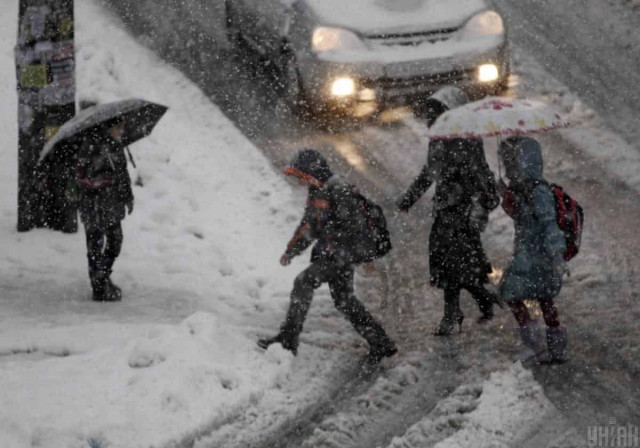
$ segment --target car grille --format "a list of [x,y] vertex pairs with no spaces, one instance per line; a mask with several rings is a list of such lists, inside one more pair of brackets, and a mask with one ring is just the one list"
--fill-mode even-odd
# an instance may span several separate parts
[[459,28],[447,28],[438,30],[422,32],[402,33],[375,34],[365,36],[366,41],[373,46],[381,46],[385,47],[398,46],[417,46],[427,42],[431,43],[435,43],[448,40],[457,32]]
[[416,93],[422,93],[434,91],[443,86],[460,84],[472,78],[474,73],[474,69],[469,70],[457,70],[433,75],[396,78],[383,77],[379,78],[361,80],[362,87],[373,89],[388,98],[396,96],[408,95]]

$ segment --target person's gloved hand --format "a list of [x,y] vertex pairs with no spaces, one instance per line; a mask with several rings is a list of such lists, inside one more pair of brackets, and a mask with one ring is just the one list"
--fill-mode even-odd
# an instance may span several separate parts
[[286,253],[282,255],[280,259],[280,263],[282,266],[286,266],[290,264],[291,262],[292,257],[288,254]]
[[488,224],[488,212],[480,203],[477,198],[472,198],[472,205],[469,211],[469,223],[472,228],[480,232],[484,232]]
[[130,201],[126,203],[126,207],[129,215],[130,214],[131,214],[134,208],[134,201],[132,198]]

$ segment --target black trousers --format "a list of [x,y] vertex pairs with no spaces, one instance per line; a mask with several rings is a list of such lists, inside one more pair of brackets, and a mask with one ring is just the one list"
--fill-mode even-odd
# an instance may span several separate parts
[[111,272],[113,265],[121,250],[123,239],[123,234],[121,224],[119,221],[117,223],[105,229],[96,228],[91,226],[85,226],[86,239],[89,274],[92,278],[96,275],[104,275],[108,276]]
[[344,314],[359,334],[373,347],[380,347],[391,343],[388,336],[382,327],[371,315],[356,297],[354,291],[354,267],[349,265],[339,266],[332,262],[323,260],[314,262],[296,277],[291,295],[291,301],[285,321],[281,327],[281,335],[296,346],[312,301],[314,291],[323,283],[328,283],[335,307]]
[[445,307],[444,318],[453,321],[457,315],[463,314],[460,308],[460,293],[462,289],[466,289],[477,303],[481,313],[486,316],[493,316],[493,304],[496,299],[495,295],[486,289],[483,285],[475,283],[469,284],[463,284],[449,281],[444,290],[444,295]]

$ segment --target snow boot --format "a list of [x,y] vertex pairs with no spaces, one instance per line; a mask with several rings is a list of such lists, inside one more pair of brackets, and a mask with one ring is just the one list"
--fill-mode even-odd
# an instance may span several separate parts
[[452,319],[447,317],[448,316],[443,317],[438,327],[431,333],[435,336],[449,336],[453,333],[454,323],[457,323],[460,334],[462,331],[462,324],[464,319],[464,315],[460,312],[455,315]]
[[464,319],[464,316],[460,308],[459,299],[459,292],[452,297],[449,296],[445,290],[444,313],[439,326],[431,333],[435,336],[449,336],[452,334],[454,326],[457,323],[459,327],[459,331],[462,332],[462,323]]
[[388,357],[395,355],[399,351],[396,345],[387,335],[381,343],[370,345],[369,351],[365,359],[364,364],[375,365],[381,362],[383,358]]
[[492,309],[491,310],[483,312],[483,314],[478,318],[476,322],[481,325],[485,324],[491,321],[494,317],[494,313]]
[[523,342],[526,347],[531,350],[533,355],[538,363],[550,363],[550,356],[544,344],[544,338],[536,320],[530,321],[520,328],[520,335]]
[[550,362],[560,364],[568,361],[567,348],[567,335],[565,327],[548,327],[546,331],[547,343],[548,350],[550,357]]
[[92,290],[92,300],[95,301],[102,302],[107,301],[108,290],[108,286],[106,278],[104,273],[100,271],[95,271],[89,273]]
[[459,308],[448,307],[445,303],[445,312],[438,327],[431,333],[435,336],[450,336],[453,332],[454,324],[458,325],[460,334],[462,331],[462,325],[464,318],[463,312]]
[[273,337],[258,339],[257,344],[260,348],[267,349],[271,345],[277,343],[281,344],[283,348],[292,352],[294,356],[296,356],[298,347],[298,338],[287,337],[281,333]]
[[122,300],[122,292],[120,287],[116,285],[111,281],[110,277],[107,277],[106,286],[107,284],[105,297],[105,301],[109,301],[114,302]]

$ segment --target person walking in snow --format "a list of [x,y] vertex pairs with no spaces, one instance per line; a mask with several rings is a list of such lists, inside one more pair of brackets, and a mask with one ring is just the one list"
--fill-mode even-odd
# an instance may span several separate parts
[[[435,181],[436,185],[433,208],[434,220],[429,239],[430,284],[444,290],[444,314],[439,325],[433,333],[437,336],[450,336],[456,323],[461,327],[464,317],[460,305],[460,293],[463,288],[469,291],[477,303],[482,314],[478,322],[483,323],[493,318],[493,303],[500,303],[498,297],[484,287],[492,268],[482,247],[481,233],[486,226],[488,212],[496,208],[499,202],[495,186],[495,179],[486,162],[481,139],[454,139],[443,141],[433,141],[429,143],[427,163],[404,195],[396,202],[400,212],[407,212],[430,187]],[[438,91],[425,102],[428,124],[430,128],[438,116],[450,109],[461,105],[468,101],[465,93],[456,88],[448,87]]]
[[112,282],[110,277],[114,263],[121,250],[123,239],[121,223],[125,216],[125,208],[129,214],[133,211],[134,201],[124,148],[121,142],[125,129],[125,121],[110,121],[110,127],[100,132],[85,136],[80,146],[78,157],[76,176],[79,189],[79,213],[85,229],[89,273],[94,301],[120,301],[122,297],[121,289]]
[[358,209],[358,203],[354,194],[355,188],[339,176],[333,174],[325,158],[315,149],[303,149],[296,154],[291,162],[284,170],[284,175],[296,177],[301,185],[308,187],[308,197],[303,217],[280,260],[281,265],[288,266],[293,258],[300,254],[315,241],[311,256],[311,265],[296,277],[291,294],[288,312],[277,336],[258,340],[258,345],[265,349],[276,342],[296,355],[299,343],[299,337],[313,297],[313,292],[323,283],[328,283],[332,298],[337,309],[344,314],[356,330],[369,344],[369,351],[365,362],[374,364],[397,352],[397,347],[382,327],[371,315],[357,298],[354,292],[354,255],[358,241],[352,237],[353,221],[362,216]]
[[[503,206],[514,221],[515,233],[513,258],[504,275],[500,288],[500,296],[510,307],[519,325],[522,341],[535,354],[538,361],[561,363],[567,361],[567,336],[565,328],[561,326],[554,300],[561,290],[563,273],[567,270],[563,255],[566,249],[565,236],[557,224],[555,202],[552,191],[543,177],[543,162],[541,148],[537,141],[528,137],[510,137],[499,144],[499,157],[504,166],[509,185],[500,185],[503,196]],[[523,300],[538,300],[546,325],[546,348],[543,336],[537,322],[531,317]]]

